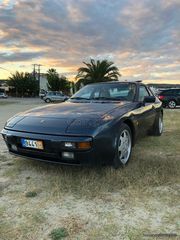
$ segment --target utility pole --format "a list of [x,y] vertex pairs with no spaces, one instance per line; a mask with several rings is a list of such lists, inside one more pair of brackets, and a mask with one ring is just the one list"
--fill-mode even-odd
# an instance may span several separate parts
[[36,64],[33,64],[33,77],[35,81],[36,79]]
[[38,80],[40,83],[40,68],[42,65],[41,64],[37,64],[38,68]]
[[40,89],[40,67],[43,65],[39,64],[33,64],[33,76],[35,80],[36,78],[36,66],[37,68],[37,75],[38,73],[37,77],[39,89]]

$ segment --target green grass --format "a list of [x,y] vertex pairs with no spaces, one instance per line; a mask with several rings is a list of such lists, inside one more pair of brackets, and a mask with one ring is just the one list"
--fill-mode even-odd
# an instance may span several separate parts
[[[165,131],[161,137],[147,137],[139,141],[133,150],[132,158],[129,164],[126,168],[115,170],[111,167],[93,168],[57,166],[23,159],[0,155],[1,165],[0,171],[1,177],[8,178],[11,184],[7,189],[3,190],[2,201],[2,206],[0,212],[3,220],[0,232],[2,239],[13,239],[13,235],[18,239],[47,239],[60,236],[63,231],[57,226],[62,226],[67,229],[68,235],[67,239],[116,239],[117,236],[123,236],[122,239],[143,239],[143,233],[157,233],[170,232],[179,233],[178,208],[179,194],[178,194],[180,182],[179,174],[180,170],[180,110],[165,110],[164,116],[165,124]],[[140,219],[144,212],[149,213],[148,218]],[[159,214],[160,223],[151,223],[156,220],[156,214]],[[15,165],[5,164],[6,161],[13,161]],[[38,193],[38,197],[34,197],[34,193]],[[25,195],[30,194],[31,199]],[[130,215],[134,219],[132,223]]]
[[25,196],[29,198],[36,197],[37,196],[37,192],[33,191],[30,191],[26,193]]
[[3,100],[1,101],[0,99],[0,106],[9,105],[10,104],[14,104],[18,102],[10,101]]
[[50,234],[51,239],[54,240],[60,240],[68,236],[68,233],[66,229],[64,228],[55,228],[57,229],[53,229]]

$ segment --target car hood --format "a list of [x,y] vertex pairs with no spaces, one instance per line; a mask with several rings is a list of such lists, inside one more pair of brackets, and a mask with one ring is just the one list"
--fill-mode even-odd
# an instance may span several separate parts
[[110,115],[116,108],[121,109],[125,108],[130,103],[126,102],[90,102],[63,102],[65,103],[47,105],[42,107],[35,108],[31,110],[21,113],[8,121],[5,128],[17,131],[36,133],[49,134],[64,135],[72,133],[73,134],[86,134],[90,132],[99,126],[103,124],[104,118],[106,115]]

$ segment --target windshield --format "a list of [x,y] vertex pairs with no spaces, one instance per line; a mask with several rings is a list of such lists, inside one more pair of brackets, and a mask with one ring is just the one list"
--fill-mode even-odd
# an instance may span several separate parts
[[136,85],[132,83],[105,83],[103,84],[97,84],[87,85],[81,89],[75,94],[71,97],[71,100],[75,99],[76,100],[97,100],[125,101],[133,101],[136,93]]

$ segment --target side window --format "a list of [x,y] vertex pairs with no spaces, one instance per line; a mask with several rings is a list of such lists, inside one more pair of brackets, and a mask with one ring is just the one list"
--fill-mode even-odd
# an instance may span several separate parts
[[145,86],[140,86],[139,89],[139,94],[138,101],[141,101],[141,103],[144,99],[144,97],[149,96],[149,92],[147,90]]
[[167,91],[166,92],[167,97],[168,95],[172,95],[173,94],[172,90],[169,90]]
[[179,89],[175,89],[177,90],[174,90],[174,94],[176,95],[180,95],[180,90]]

